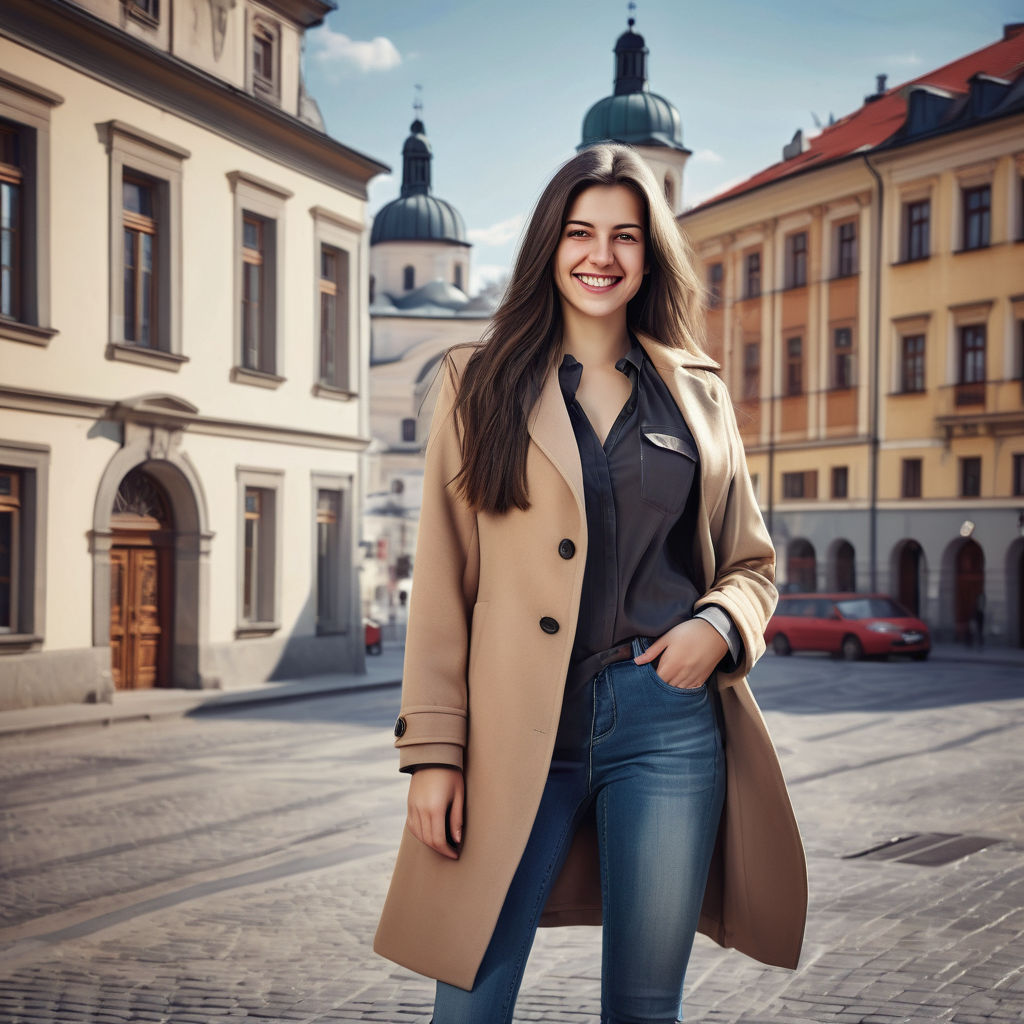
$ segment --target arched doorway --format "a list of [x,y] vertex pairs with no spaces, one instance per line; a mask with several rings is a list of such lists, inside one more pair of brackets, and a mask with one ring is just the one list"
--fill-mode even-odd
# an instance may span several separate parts
[[830,588],[835,591],[846,592],[856,592],[855,551],[851,543],[845,540],[839,540],[832,546],[831,557]]
[[960,547],[955,557],[954,614],[955,635],[958,641],[970,643],[976,638],[980,640],[978,633],[981,623],[976,622],[979,605],[979,598],[984,594],[984,554],[979,544],[971,539],[967,539]]
[[127,473],[120,483],[110,511],[111,542],[110,553],[110,625],[111,673],[115,689],[143,689],[169,684],[174,596],[173,563],[175,533],[171,501],[161,484],[139,466]]
[[1008,629],[1008,640],[1013,645],[1024,648],[1024,536],[1011,543],[1006,552],[1005,565],[1006,593],[1006,618]]
[[797,538],[790,542],[787,549],[787,577],[790,590],[804,592],[814,592],[817,588],[816,554],[813,545],[805,539]]
[[921,616],[922,581],[924,562],[924,554],[921,545],[915,540],[904,541],[899,549],[896,575],[897,583],[897,600],[915,615]]

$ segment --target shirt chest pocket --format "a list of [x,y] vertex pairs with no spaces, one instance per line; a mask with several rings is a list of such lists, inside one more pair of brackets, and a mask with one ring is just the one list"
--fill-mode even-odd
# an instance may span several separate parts
[[692,485],[698,460],[697,449],[691,437],[674,425],[644,425],[641,430],[641,496],[643,501],[668,515],[676,516],[682,513]]

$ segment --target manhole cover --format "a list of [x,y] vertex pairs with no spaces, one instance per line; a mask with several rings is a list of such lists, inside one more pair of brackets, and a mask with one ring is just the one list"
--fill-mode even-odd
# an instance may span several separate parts
[[841,859],[890,860],[924,866],[937,866],[950,863],[998,843],[1003,840],[982,836],[944,833],[916,833],[894,838],[876,846],[853,854],[846,855]]

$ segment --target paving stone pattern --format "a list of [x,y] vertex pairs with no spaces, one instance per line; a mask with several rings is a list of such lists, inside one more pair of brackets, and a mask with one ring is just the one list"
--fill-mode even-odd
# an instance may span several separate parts
[[[406,782],[397,772],[389,733],[399,694],[388,690],[255,707],[172,721],[142,722],[5,739],[0,750],[0,1022],[157,1022],[203,1024],[220,1020],[423,1024],[430,1019],[432,983],[372,955],[370,944],[402,823]],[[1024,1021],[1024,678],[1021,667],[890,663],[843,664],[820,657],[765,658],[753,680],[780,751],[807,846],[812,892],[806,947],[798,972],[768,968],[698,937],[687,981],[685,1020],[705,1024],[976,1024]],[[527,970],[515,1021],[592,1022],[600,1019],[600,930],[580,928],[541,930]],[[963,833],[999,841],[947,866],[927,867],[894,861],[843,857],[913,832]]]

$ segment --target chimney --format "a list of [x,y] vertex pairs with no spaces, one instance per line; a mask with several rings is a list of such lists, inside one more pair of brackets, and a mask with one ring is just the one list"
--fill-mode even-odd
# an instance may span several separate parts
[[887,74],[878,74],[876,77],[876,92],[865,97],[865,104],[876,101],[884,96],[886,91]]
[[1009,23],[1004,25],[1004,31],[1003,40],[1005,41],[1014,38],[1024,32],[1024,22],[1018,22],[1016,23]]

